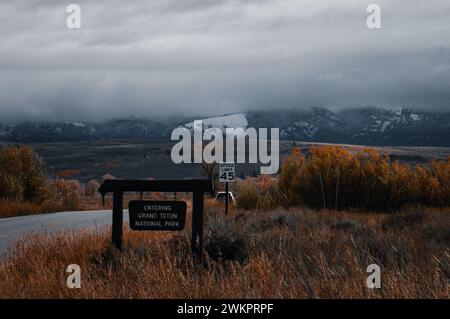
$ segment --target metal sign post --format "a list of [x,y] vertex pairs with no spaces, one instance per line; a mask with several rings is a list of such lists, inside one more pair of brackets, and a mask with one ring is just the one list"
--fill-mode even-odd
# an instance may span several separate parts
[[225,214],[228,214],[229,189],[229,185],[227,184],[234,182],[235,180],[235,163],[220,163],[219,172],[219,182],[225,183]]

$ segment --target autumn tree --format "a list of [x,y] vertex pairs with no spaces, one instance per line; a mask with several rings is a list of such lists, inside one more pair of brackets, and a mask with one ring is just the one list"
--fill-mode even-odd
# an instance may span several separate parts
[[28,146],[5,146],[0,148],[0,198],[38,203],[42,203],[48,198],[49,192],[47,178],[44,173],[43,165],[37,154]]
[[203,175],[207,176],[209,180],[213,181],[213,189],[211,194],[214,195],[216,191],[216,184],[218,179],[219,173],[219,166],[217,162],[209,163],[208,163],[203,160],[202,163],[202,171]]
[[86,188],[86,195],[88,196],[92,196],[96,195],[98,190],[101,185],[96,179],[92,179],[87,183]]
[[66,180],[58,179],[53,182],[52,187],[53,198],[52,203],[57,210],[76,210],[79,208],[81,191],[81,187],[79,181],[75,180]]
[[306,205],[313,208],[350,209],[356,208],[368,210],[393,211],[410,204],[443,207],[450,206],[450,159],[444,160],[435,160],[427,164],[413,166],[390,160],[388,156],[380,154],[377,150],[368,148],[361,150],[351,150],[338,146],[313,146],[311,152],[311,156],[306,159],[299,149],[294,148],[292,154],[284,160],[278,185],[282,206]]

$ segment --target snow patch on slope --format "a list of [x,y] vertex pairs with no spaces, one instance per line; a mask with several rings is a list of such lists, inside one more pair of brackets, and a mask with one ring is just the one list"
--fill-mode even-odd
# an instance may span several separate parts
[[71,125],[77,127],[84,128],[86,125],[84,123],[78,122],[66,122],[67,125]]
[[[233,114],[217,117],[202,119],[203,125],[203,129],[211,128],[217,128],[224,132],[226,128],[241,128],[246,129],[248,126],[248,122],[246,116],[246,114],[242,113]],[[194,128],[194,122],[190,122],[183,125],[183,127],[193,130]],[[195,127],[195,129],[202,129],[201,127]]]

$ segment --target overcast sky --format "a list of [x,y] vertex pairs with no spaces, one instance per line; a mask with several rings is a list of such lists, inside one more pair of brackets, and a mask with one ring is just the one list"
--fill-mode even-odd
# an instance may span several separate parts
[[[371,105],[388,106],[404,106],[450,111],[450,0],[388,0],[370,1],[348,0],[102,0],[0,0],[0,121],[38,120],[102,120],[118,116],[209,115],[253,109],[279,109],[321,106],[333,109]],[[366,7],[374,2],[381,6],[382,29],[371,30],[366,27]],[[66,28],[66,8],[71,2],[81,5],[81,29],[75,30]]]

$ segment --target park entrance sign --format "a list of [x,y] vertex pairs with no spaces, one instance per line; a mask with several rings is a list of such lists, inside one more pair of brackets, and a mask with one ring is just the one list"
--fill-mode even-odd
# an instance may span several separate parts
[[[98,190],[103,197],[109,193],[113,193],[112,226],[112,243],[116,248],[121,249],[123,233],[123,193],[128,192],[188,192],[193,194],[192,207],[192,227],[191,248],[194,254],[201,257],[203,246],[203,224],[204,192],[212,192],[212,181],[203,179],[187,179],[183,180],[105,180]],[[150,211],[160,214],[153,219],[151,215],[132,216],[147,204],[141,202],[137,204],[132,204],[130,217],[130,221],[133,226],[137,228],[154,227],[158,228],[157,223],[152,223],[148,221],[160,221],[161,229],[165,227],[165,230],[178,230],[184,222],[186,208],[181,206],[186,203],[174,202],[164,202],[167,206],[164,208],[162,206]],[[175,212],[176,218],[167,218],[169,215],[161,215],[162,210],[170,208]],[[146,202],[151,206],[156,202]],[[177,220],[179,222],[177,227],[176,225]],[[146,211],[141,209],[141,213]]]
[[184,229],[185,225],[186,209],[187,207],[185,202],[179,201],[131,201],[129,204],[129,214],[130,228],[133,230],[144,230],[167,231],[180,231]]

